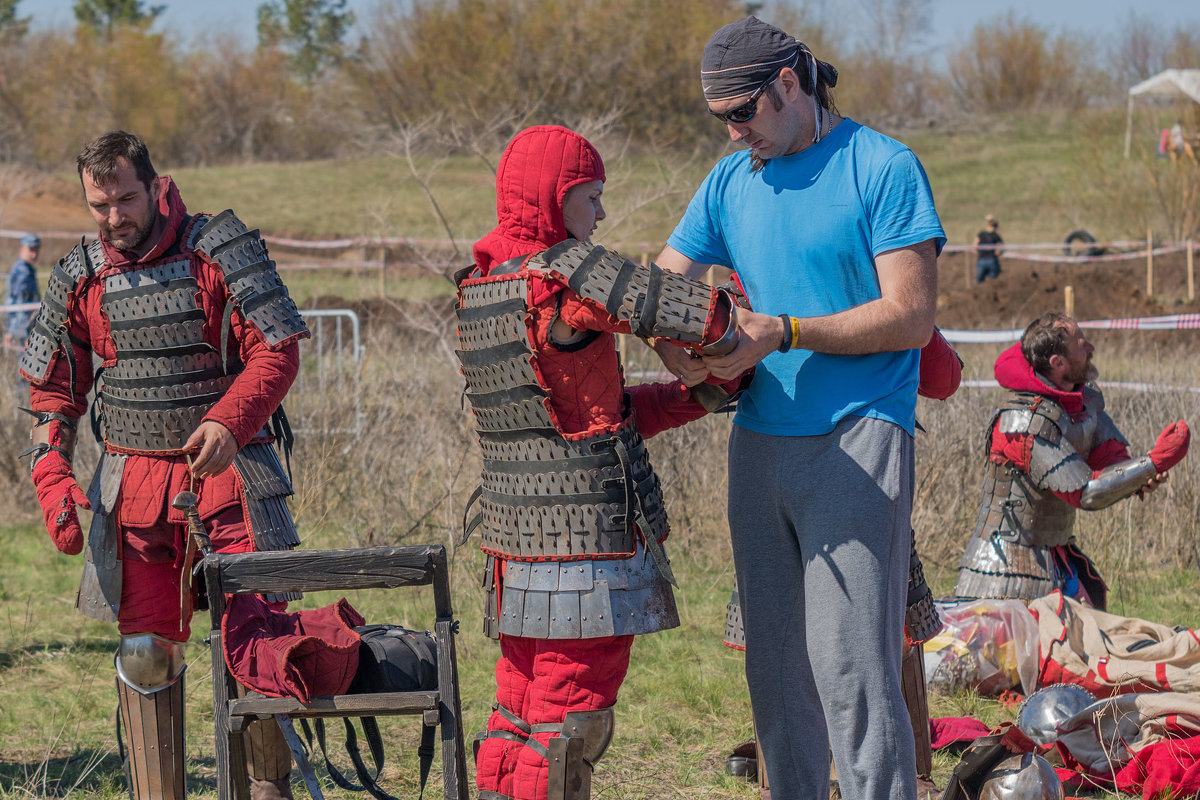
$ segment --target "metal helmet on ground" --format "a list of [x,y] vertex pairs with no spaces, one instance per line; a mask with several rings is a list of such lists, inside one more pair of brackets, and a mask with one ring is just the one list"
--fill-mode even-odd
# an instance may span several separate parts
[[1064,790],[1060,779],[1052,766],[1044,758],[1032,753],[1024,753],[1007,758],[990,771],[981,786],[978,800],[1064,800]]
[[1038,690],[1029,695],[1019,708],[1016,722],[1021,731],[1033,741],[1041,745],[1049,744],[1057,740],[1059,725],[1085,708],[1095,702],[1095,697],[1083,687],[1072,684],[1055,684]]

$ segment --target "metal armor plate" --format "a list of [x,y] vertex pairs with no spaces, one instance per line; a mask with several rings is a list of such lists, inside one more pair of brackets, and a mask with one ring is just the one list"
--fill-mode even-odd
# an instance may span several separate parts
[[680,342],[697,343],[702,342],[713,301],[713,289],[708,285],[662,269],[655,264],[639,265],[613,251],[569,239],[529,260],[528,269],[549,273],[566,282],[577,294],[600,303],[611,315],[629,323],[633,334],[641,336],[666,337]]
[[[239,450],[235,456],[233,465],[241,479],[248,525],[253,535],[257,551],[273,551],[293,549],[301,543],[285,497],[293,495],[293,489],[273,445],[266,443],[251,443]],[[298,592],[265,594],[264,598],[269,602],[298,600],[303,595]]]
[[205,316],[197,301],[198,283],[191,273],[191,260],[185,256],[105,277],[102,310],[108,319],[116,352],[116,363],[104,370],[97,384],[102,432],[108,444],[128,451],[166,453],[179,452],[202,419],[233,382],[234,376],[224,374],[219,354],[204,338]]
[[1053,552],[1050,548],[1029,546],[997,536],[987,538],[975,533],[969,541],[960,564],[959,576],[954,592],[955,596],[967,598],[1011,598],[1030,600],[1044,595],[1063,586],[1063,578],[1054,561]]
[[269,347],[274,349],[291,340],[308,336],[308,330],[295,304],[278,274],[257,229],[249,231],[232,211],[228,209],[209,219],[198,219],[190,238],[195,248],[219,265],[232,300],[247,323],[257,329]]
[[[544,639],[572,639],[648,633],[678,627],[679,621],[671,586],[640,544],[632,558],[559,562],[530,562],[510,561],[506,564],[499,607],[498,624],[490,635],[497,639],[499,634]],[[495,583],[489,583],[487,608],[495,608]]]
[[53,268],[42,303],[29,334],[26,346],[19,363],[19,368],[34,384],[41,385],[48,376],[56,353],[62,353],[70,305],[70,295],[80,280],[93,274],[103,265],[103,252],[99,242],[95,241],[88,245],[81,243],[75,246],[66,257],[60,260]]
[[504,280],[467,280],[460,286],[458,355],[475,419],[484,461],[476,523],[482,526],[483,550],[506,558],[563,560],[634,552],[634,524],[647,536],[659,540],[668,532],[661,490],[642,440],[631,422],[621,429],[580,440],[566,440],[558,430],[528,337],[527,278],[515,276]]

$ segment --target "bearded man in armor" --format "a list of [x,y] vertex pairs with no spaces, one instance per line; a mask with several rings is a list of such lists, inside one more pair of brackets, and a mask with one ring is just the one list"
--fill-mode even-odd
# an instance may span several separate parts
[[[50,537],[61,552],[72,556],[86,549],[77,506],[92,510],[84,573],[75,604],[87,616],[117,623],[120,639],[115,661],[119,712],[128,753],[125,766],[131,797],[173,799],[185,797],[183,658],[195,599],[191,578],[200,543],[186,534],[184,511],[198,511],[214,550],[225,553],[291,548],[300,543],[284,498],[293,490],[273,447],[268,425],[299,370],[297,340],[309,335],[256,230],[248,230],[232,212],[189,215],[171,178],[157,175],[144,142],[134,134],[112,130],[87,145],[76,158],[85,200],[100,230],[97,241],[79,244],[55,266],[19,368],[32,387],[32,477]],[[289,798],[290,753],[275,720],[252,722],[248,761],[253,798]],[[93,387],[92,426],[104,449],[86,495],[71,468],[77,428]],[[173,498],[186,489],[199,496],[189,510],[172,506]]]
[[1089,558],[1079,549],[1072,532],[1076,509],[1100,510],[1134,494],[1143,499],[1166,479],[1168,471],[1186,456],[1191,434],[1183,419],[1166,426],[1147,455],[1131,458],[1127,441],[1104,409],[1104,397],[1093,383],[1098,373],[1092,362],[1093,348],[1074,319],[1053,311],[1030,323],[1019,342],[1000,354],[994,368],[996,379],[1007,392],[987,427],[987,460],[977,527],[962,558],[955,594],[966,598],[1012,598],[1030,600],[1057,590],[1102,610],[1106,607],[1107,586]]
[[634,636],[678,626],[671,574],[662,543],[669,533],[659,481],[649,461],[644,438],[700,417],[728,401],[742,380],[713,381],[688,390],[680,381],[625,386],[614,335],[624,332],[716,352],[731,349],[737,333],[732,293],[634,262],[587,241],[604,214],[601,198],[605,173],[599,153],[584,137],[559,126],[538,126],[520,132],[507,147],[496,172],[498,226],[474,246],[475,265],[459,273],[459,357],[484,457],[481,485],[472,500],[478,508],[466,531],[481,530],[485,567],[485,633],[500,640],[495,711],[476,740],[477,794],[481,800],[577,800],[589,797],[592,768],[612,738],[616,697],[627,670]]

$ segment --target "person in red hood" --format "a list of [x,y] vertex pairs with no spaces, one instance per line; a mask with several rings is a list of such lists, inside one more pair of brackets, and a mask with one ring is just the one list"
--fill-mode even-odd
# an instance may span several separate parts
[[1088,557],[1079,548],[1072,534],[1076,509],[1098,510],[1134,494],[1144,497],[1166,479],[1168,471],[1186,456],[1191,434],[1183,419],[1166,426],[1147,455],[1131,459],[1128,443],[1104,409],[1104,398],[1093,383],[1099,373],[1091,362],[1094,350],[1075,320],[1053,311],[1029,324],[1019,343],[1004,351],[995,362],[995,377],[1008,392],[988,424],[988,455],[977,527],[962,558],[955,595],[966,598],[1016,598],[1028,601],[1057,589],[1104,611],[1108,588]]
[[[214,550],[228,552],[291,548],[299,543],[285,499],[293,490],[272,445],[268,425],[299,369],[297,340],[309,335],[256,230],[249,232],[233,213],[189,215],[171,178],[156,173],[145,145],[135,134],[112,130],[88,144],[76,158],[84,197],[100,231],[97,242],[77,245],[54,269],[20,363],[21,374],[31,385],[33,480],[49,534],[58,550],[72,556],[86,547],[76,507],[92,509],[85,568],[76,603],[82,614],[117,623],[120,640],[115,660],[120,714],[129,748],[126,771],[134,798],[184,797],[183,652],[193,608],[191,577],[199,543],[187,538],[184,511],[171,505],[176,494],[190,488]],[[289,797],[290,754],[276,722],[253,723],[249,764],[254,798]],[[104,449],[87,494],[82,491],[71,468],[76,429],[94,387],[93,430]]]
[[474,246],[475,265],[459,274],[459,358],[484,457],[477,512],[466,530],[480,529],[486,558],[484,631],[500,643],[495,711],[476,740],[477,790],[481,800],[547,800],[578,800],[589,796],[592,767],[605,750],[613,731],[613,707],[628,667],[633,636],[678,626],[670,569],[662,545],[668,531],[660,484],[650,464],[643,438],[698,418],[736,393],[742,379],[687,388],[679,381],[625,386],[614,335],[635,333],[705,350],[729,345],[736,328],[728,296],[712,287],[631,262],[587,241],[605,215],[601,198],[605,174],[599,153],[585,138],[560,126],[537,126],[518,133],[506,148],[496,174],[498,226]]

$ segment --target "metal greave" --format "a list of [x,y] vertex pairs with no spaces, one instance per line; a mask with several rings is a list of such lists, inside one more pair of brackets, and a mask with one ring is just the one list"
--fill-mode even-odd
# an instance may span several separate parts
[[130,795],[135,800],[182,800],[186,797],[184,751],[184,679],[181,673],[172,683],[158,690],[144,693],[118,677],[116,681],[120,717],[128,747],[125,768]]

